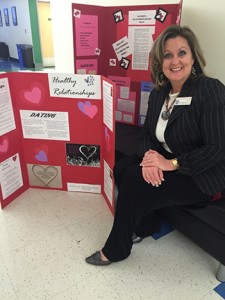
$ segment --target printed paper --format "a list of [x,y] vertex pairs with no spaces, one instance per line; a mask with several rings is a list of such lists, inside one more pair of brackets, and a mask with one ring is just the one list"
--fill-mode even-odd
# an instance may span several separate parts
[[156,10],[143,10],[139,11],[129,11],[129,18],[128,25],[153,25],[155,24],[155,20]]
[[16,128],[13,110],[12,104],[10,91],[9,89],[8,78],[2,78],[4,79],[0,79],[0,136],[13,130]]
[[19,154],[18,153],[4,161],[0,163],[0,183],[2,191],[3,200],[7,198],[21,187],[23,186],[23,181],[20,162]]
[[98,16],[90,15],[85,15],[81,14],[80,18],[75,18],[76,36],[76,55],[79,56],[91,56],[96,55],[96,49],[98,49]]
[[131,50],[129,42],[127,36],[123,38],[113,44],[113,47],[115,52],[117,56],[117,58],[119,61],[123,58],[127,57],[128,56],[132,53]]
[[129,39],[132,51],[132,58],[133,56],[132,63],[132,69],[135,70],[148,70],[149,68],[149,53],[152,47],[153,41],[152,35],[155,33],[155,27],[153,26],[129,26],[128,31],[129,29]]
[[76,63],[76,71],[75,69],[76,74],[86,74],[97,75],[98,73],[98,66],[97,59],[91,59],[81,60],[77,59],[75,63]]
[[139,119],[139,125],[143,125],[145,120],[145,117],[147,113],[148,106],[148,102],[150,93],[154,86],[155,85],[151,82],[146,82],[142,81],[141,84],[141,97],[140,102]]
[[31,186],[45,187],[50,188],[62,188],[62,184],[61,167],[59,166],[41,165],[33,164],[28,164],[27,167],[28,171],[29,181]]
[[67,183],[67,187],[68,191],[75,192],[80,192],[95,193],[99,193],[100,195],[101,191],[101,185],[88,184],[80,183]]
[[53,97],[74,98],[81,99],[79,98],[86,99],[101,99],[101,79],[100,75],[87,75],[55,74],[48,74],[50,94]]
[[114,125],[113,118],[113,100],[112,89],[112,85],[105,81],[103,81],[103,120],[105,125],[112,131],[113,131],[113,123]]
[[68,165],[94,167],[100,167],[100,147],[99,145],[81,144],[66,144],[66,151],[67,163]]
[[22,124],[23,136],[25,138],[39,139],[56,140],[62,140],[66,141],[70,140],[70,135],[68,117],[68,112],[56,112],[52,111],[50,112],[42,111],[20,110],[20,115]]

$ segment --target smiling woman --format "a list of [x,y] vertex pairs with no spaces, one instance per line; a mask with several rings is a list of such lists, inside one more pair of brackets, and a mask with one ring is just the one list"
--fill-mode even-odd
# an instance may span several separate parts
[[119,191],[118,195],[116,212],[112,229],[102,249],[85,259],[90,264],[104,266],[125,259],[130,255],[133,244],[137,237],[143,238],[159,231],[161,222],[156,213],[161,208],[177,206],[184,206],[196,204],[205,206],[209,205],[216,195],[222,195],[222,191],[225,190],[225,99],[225,87],[219,80],[205,76],[204,71],[205,62],[202,52],[195,35],[189,27],[176,25],[170,25],[155,40],[150,54],[151,74],[155,87],[151,92],[149,98],[149,104],[142,135],[137,146],[137,154],[117,161],[114,168],[114,179]]

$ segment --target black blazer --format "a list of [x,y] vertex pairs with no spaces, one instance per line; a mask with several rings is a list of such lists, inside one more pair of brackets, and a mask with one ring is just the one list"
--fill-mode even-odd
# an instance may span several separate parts
[[152,149],[157,151],[167,158],[177,158],[180,166],[177,172],[183,175],[190,176],[202,192],[208,195],[213,195],[225,189],[225,87],[219,80],[206,77],[201,77],[197,79],[188,79],[180,92],[179,97],[192,97],[191,105],[178,105],[174,106],[165,131],[165,140],[173,154],[168,153],[157,139],[155,133],[157,123],[162,106],[170,90],[169,85],[163,89],[159,90],[154,89],[149,95],[148,111],[143,129],[143,133],[138,146],[138,155],[142,157],[147,150]]

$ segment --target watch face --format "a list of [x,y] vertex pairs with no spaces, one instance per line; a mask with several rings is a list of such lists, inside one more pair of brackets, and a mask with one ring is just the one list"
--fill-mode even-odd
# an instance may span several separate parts
[[173,159],[172,162],[173,166],[177,168],[178,168],[179,165],[177,159]]

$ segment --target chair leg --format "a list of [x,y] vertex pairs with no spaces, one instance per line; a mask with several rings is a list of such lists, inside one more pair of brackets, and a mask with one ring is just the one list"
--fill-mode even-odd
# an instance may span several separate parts
[[219,280],[221,282],[225,282],[225,266],[221,263],[220,263],[218,268],[216,276],[217,280]]

